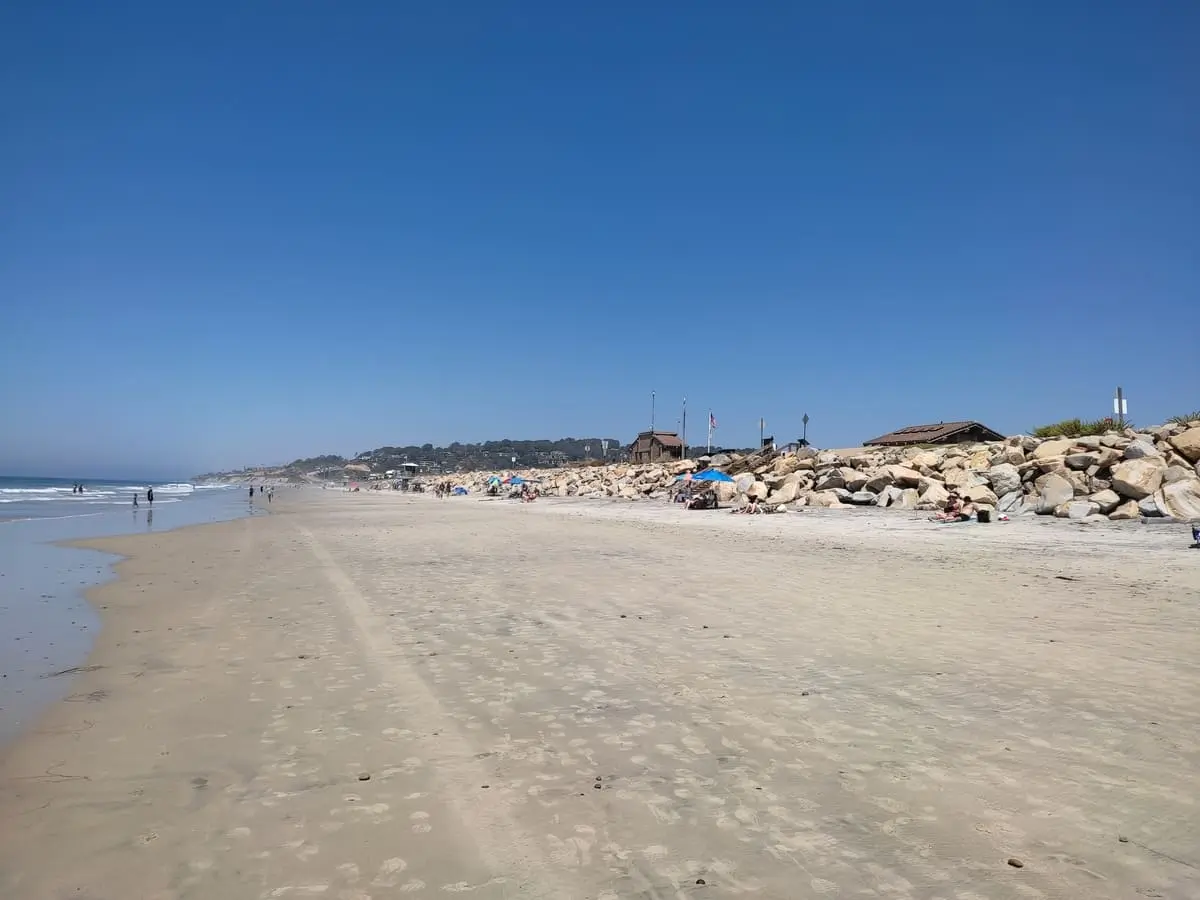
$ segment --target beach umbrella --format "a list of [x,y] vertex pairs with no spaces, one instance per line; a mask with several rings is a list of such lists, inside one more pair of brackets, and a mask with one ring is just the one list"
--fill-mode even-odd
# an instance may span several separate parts
[[693,480],[711,482],[734,483],[734,479],[725,473],[714,469],[708,469],[689,477]]

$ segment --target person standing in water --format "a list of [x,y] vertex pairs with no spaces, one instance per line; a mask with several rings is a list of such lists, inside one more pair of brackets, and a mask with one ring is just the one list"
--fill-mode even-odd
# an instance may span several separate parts
[[138,493],[136,492],[133,494],[132,505],[135,510],[139,505]]
[[153,487],[147,489],[147,497],[148,503],[152,506],[154,500],[154,496]]
[[252,504],[254,497],[254,486],[250,484],[249,491],[249,500]]

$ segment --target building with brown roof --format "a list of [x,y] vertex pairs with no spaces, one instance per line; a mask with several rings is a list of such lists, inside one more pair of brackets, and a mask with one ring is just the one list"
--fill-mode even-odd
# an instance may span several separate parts
[[945,444],[972,443],[1003,440],[1005,436],[976,421],[958,421],[909,426],[864,442],[864,446],[902,446],[926,444]]
[[629,448],[630,460],[635,463],[646,463],[681,459],[683,454],[683,443],[677,433],[661,431],[646,431],[639,434]]

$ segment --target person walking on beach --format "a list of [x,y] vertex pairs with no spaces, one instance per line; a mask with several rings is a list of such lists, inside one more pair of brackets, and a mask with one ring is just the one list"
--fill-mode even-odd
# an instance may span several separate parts
[[148,502],[152,507],[154,500],[154,496],[153,487],[147,489],[147,498]]
[[269,504],[273,499],[274,488],[272,486],[268,491],[267,495]]
[[138,493],[136,492],[133,494],[132,505],[135,510],[139,505]]

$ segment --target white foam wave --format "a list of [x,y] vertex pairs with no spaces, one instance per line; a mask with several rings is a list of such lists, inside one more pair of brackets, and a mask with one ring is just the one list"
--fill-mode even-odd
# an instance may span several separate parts
[[156,494],[189,494],[195,492],[195,486],[189,483],[170,483],[158,486],[154,488]]

